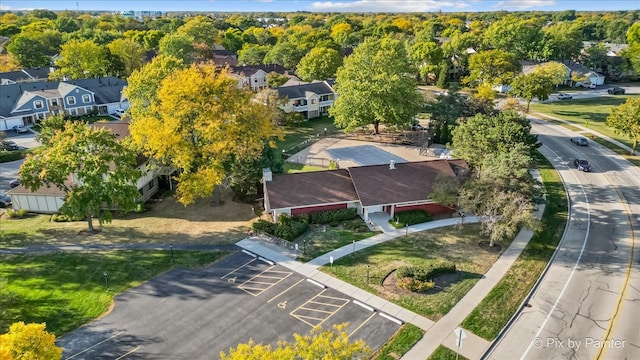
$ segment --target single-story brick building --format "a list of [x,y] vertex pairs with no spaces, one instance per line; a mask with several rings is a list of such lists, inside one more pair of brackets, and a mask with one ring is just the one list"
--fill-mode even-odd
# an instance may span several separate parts
[[416,209],[421,209],[433,214],[451,213],[453,209],[433,202],[429,197],[436,178],[440,174],[454,178],[460,177],[468,168],[463,160],[436,160],[404,163],[353,167],[345,169],[321,171],[315,172],[273,175],[269,169],[265,169],[263,178],[265,210],[276,220],[282,213],[291,216],[319,211],[334,210],[345,208],[357,208],[359,214],[365,221],[369,221],[369,214],[377,212],[385,212],[391,216],[398,212]]

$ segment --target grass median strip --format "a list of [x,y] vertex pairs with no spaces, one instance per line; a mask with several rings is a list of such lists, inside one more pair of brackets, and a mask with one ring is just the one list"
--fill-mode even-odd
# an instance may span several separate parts
[[462,327],[488,340],[494,339],[516,311],[543,271],[555,250],[563,234],[568,214],[566,193],[559,174],[546,159],[539,155],[537,161],[544,184],[546,193],[546,205],[541,225],[517,260],[501,280],[462,323]]
[[[59,336],[80,326],[98,317],[106,311],[116,295],[161,273],[176,267],[199,267],[213,262],[228,254],[228,252],[173,251],[173,263],[170,251],[156,251],[124,250],[104,252],[73,252],[19,255],[2,255],[0,259],[0,333],[4,333],[13,322],[22,321],[26,322],[47,323],[47,330]],[[106,291],[107,281],[110,291]]]
[[373,355],[372,360],[395,360],[400,358],[414,346],[424,335],[424,331],[416,326],[411,324],[404,324],[390,340]]
[[466,360],[468,359],[461,355],[457,355],[456,351],[454,351],[442,345],[440,345],[431,355],[428,359],[429,360]]

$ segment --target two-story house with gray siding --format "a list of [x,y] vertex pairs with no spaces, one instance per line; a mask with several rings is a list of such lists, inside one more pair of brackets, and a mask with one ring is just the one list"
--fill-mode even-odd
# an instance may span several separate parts
[[296,85],[278,87],[278,97],[288,99],[288,102],[280,108],[286,112],[297,112],[302,114],[305,119],[310,119],[328,115],[328,110],[335,100],[337,95],[328,81],[313,81],[315,82]]
[[113,114],[117,108],[127,109],[129,105],[122,92],[126,85],[126,81],[113,77],[86,79],[67,81],[39,81],[2,85],[0,89],[2,93],[0,100],[0,130],[8,130],[15,126],[32,125],[38,121],[59,113],[71,116],[81,116],[89,113],[96,109],[99,114]]

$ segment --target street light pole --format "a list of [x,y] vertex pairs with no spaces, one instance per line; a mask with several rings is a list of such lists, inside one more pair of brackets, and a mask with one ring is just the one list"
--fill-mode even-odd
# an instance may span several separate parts
[[367,272],[366,281],[368,285],[369,282],[369,273],[370,265],[367,265]]
[[408,224],[405,224],[405,237],[408,237]]
[[172,264],[174,264],[174,260],[173,247],[171,243],[170,247],[170,251]]
[[326,137],[327,133],[327,128],[324,128],[324,137]]
[[303,255],[305,254],[306,250],[306,240],[307,239],[303,240]]
[[352,256],[355,256],[355,240],[353,240],[353,251]]
[[105,278],[105,281],[106,291],[109,291],[108,274],[108,273],[106,270],[103,274]]

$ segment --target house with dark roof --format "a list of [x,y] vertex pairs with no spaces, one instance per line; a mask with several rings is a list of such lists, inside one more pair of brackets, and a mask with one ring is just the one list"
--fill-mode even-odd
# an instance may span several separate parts
[[288,113],[293,112],[301,113],[305,119],[309,119],[327,115],[330,107],[334,102],[337,97],[337,95],[328,81],[314,81],[314,82],[288,86],[282,86],[277,88],[279,98],[287,98],[287,103],[281,106],[282,110]]
[[[12,198],[12,205],[14,210],[26,209],[29,212],[50,214],[57,213],[64,204],[65,192],[54,186],[43,186],[35,191],[31,191],[22,185],[20,185],[6,192]],[[156,171],[148,168],[148,158],[140,154],[136,159],[136,168],[141,171],[142,175],[136,182],[136,186],[139,192],[140,196],[137,200],[139,202],[144,202],[151,198],[159,189],[159,183]],[[107,130],[116,135],[117,140],[121,140],[130,136],[129,125],[129,121],[113,121],[111,122],[97,122],[91,125],[94,128]],[[70,187],[77,183],[73,174],[70,174],[65,184]]]
[[95,110],[101,114],[109,114],[114,113],[116,109],[127,109],[129,105],[128,100],[123,96],[122,91],[127,85],[126,81],[113,77],[101,77],[97,78],[64,81],[48,81],[44,80],[11,84],[1,86],[0,105],[0,130],[6,130],[18,126],[24,126],[33,125],[38,121],[59,113],[71,116],[82,116]]
[[379,165],[352,167],[346,169],[301,173],[272,175],[269,169],[265,169],[263,178],[265,211],[276,221],[281,214],[292,216],[313,212],[352,208],[356,208],[360,216],[367,222],[372,213],[383,212],[392,217],[399,212],[417,209],[421,209],[433,214],[451,214],[454,209],[433,202],[429,197],[438,176],[447,176],[453,178],[463,177],[468,168],[463,160],[437,160]]
[[281,66],[276,64],[261,64],[259,65],[253,65],[231,66],[229,67],[230,75],[238,79],[238,86],[242,88],[244,87],[249,88],[254,91],[259,91],[268,87],[267,76],[270,72],[275,72],[282,75],[289,75],[288,70]]
[[6,72],[0,72],[0,85],[7,85],[14,84],[22,82],[28,82],[48,79],[48,76],[51,70],[51,69],[47,67],[26,69]]

